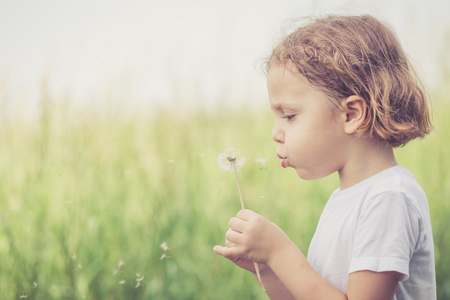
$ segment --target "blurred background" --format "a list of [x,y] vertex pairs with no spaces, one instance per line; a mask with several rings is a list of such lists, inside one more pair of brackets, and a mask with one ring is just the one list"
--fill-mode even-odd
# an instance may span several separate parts
[[412,170],[429,197],[435,238],[438,291],[439,299],[450,299],[450,236],[447,232],[450,190],[448,153],[450,125],[447,115],[450,111],[448,94],[450,81],[450,0],[345,1],[238,0],[220,1],[105,1],[8,1],[0,0],[0,230],[0,294],[9,299],[267,299],[252,276],[213,254],[212,247],[223,242],[228,220],[239,210],[239,199],[232,174],[221,172],[216,163],[217,156],[226,145],[234,145],[247,159],[247,164],[239,171],[246,205],[281,226],[306,254],[322,208],[338,183],[335,176],[314,182],[303,182],[292,172],[280,169],[275,154],[276,145],[270,139],[272,117],[267,102],[263,62],[276,42],[292,30],[302,17],[339,13],[348,14],[372,14],[391,25],[426,85],[432,102],[435,132],[422,141],[416,141],[397,151],[400,163]]
[[[226,98],[227,106],[238,104],[248,95],[265,97],[264,77],[261,73],[261,61],[270,51],[273,45],[295,26],[295,20],[304,16],[334,13],[370,13],[391,24],[430,88],[437,88],[443,84],[441,76],[442,56],[446,55],[448,43],[444,38],[448,34],[450,1],[441,0],[421,1],[416,0],[376,1],[361,0],[345,1],[295,1],[291,0],[273,1],[268,0],[226,1],[144,1],[98,0],[90,2],[84,1],[2,1],[0,3],[0,73],[4,94],[6,89],[10,99],[36,99],[43,77],[47,80],[48,91],[56,97],[70,95],[73,102],[84,104],[107,99],[107,103],[120,102],[126,97],[128,103],[149,105],[171,102],[177,94],[182,94],[182,99],[192,105],[190,98],[195,98],[196,106],[213,107]],[[256,105],[266,105],[259,98]]]

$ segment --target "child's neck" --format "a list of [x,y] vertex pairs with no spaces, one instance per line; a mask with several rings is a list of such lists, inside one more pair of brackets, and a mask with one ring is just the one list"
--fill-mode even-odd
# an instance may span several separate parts
[[368,139],[364,139],[353,145],[347,158],[347,160],[343,167],[339,170],[340,190],[343,190],[371,177],[380,172],[394,166],[398,165],[392,147],[383,143],[375,141],[371,141]]

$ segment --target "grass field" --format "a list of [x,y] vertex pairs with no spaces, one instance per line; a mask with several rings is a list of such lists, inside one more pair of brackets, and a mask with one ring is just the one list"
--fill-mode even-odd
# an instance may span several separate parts
[[[246,205],[279,225],[306,252],[322,209],[330,194],[338,185],[336,176],[317,181],[306,182],[299,179],[293,171],[281,169],[275,155],[276,145],[269,139],[273,120],[270,110],[256,112],[244,107],[234,111],[198,112],[159,108],[150,114],[139,112],[123,114],[119,110],[103,112],[71,109],[64,101],[43,97],[39,118],[34,120],[16,114],[2,120],[0,131],[0,289],[0,299],[267,299],[252,276],[213,253],[212,246],[223,243],[228,220],[241,208],[233,175],[219,170],[215,159],[225,145],[233,145],[245,156],[247,163],[238,171]],[[436,131],[423,141],[414,142],[397,151],[399,162],[413,172],[429,197],[434,231],[439,299],[450,299],[450,200],[450,159],[448,150],[450,146],[450,104],[438,100],[434,106]],[[266,165],[256,159],[267,159]]]

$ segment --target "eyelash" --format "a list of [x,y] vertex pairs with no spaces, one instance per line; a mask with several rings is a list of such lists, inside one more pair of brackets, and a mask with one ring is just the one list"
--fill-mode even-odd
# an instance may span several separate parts
[[282,118],[288,120],[288,121],[295,117],[295,115],[283,115]]

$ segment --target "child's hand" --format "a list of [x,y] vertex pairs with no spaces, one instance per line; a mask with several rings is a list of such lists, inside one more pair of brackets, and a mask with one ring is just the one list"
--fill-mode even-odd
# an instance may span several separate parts
[[[226,257],[238,266],[255,274],[256,275],[255,263],[254,262],[244,258],[230,258]],[[271,269],[266,265],[262,264],[258,264],[258,269],[259,267],[260,274],[267,273],[266,271],[268,271]],[[226,244],[228,248],[233,247],[231,243],[227,240],[226,239]],[[216,247],[220,247],[219,246],[215,246],[214,251],[219,254],[221,254],[220,253],[216,251]]]
[[236,217],[231,218],[229,222],[229,229],[226,234],[226,247],[217,246],[213,247],[215,252],[231,260],[241,267],[250,271],[255,272],[250,261],[270,266],[270,262],[278,250],[290,244],[291,242],[284,232],[277,226],[258,214],[250,210],[240,210]]

